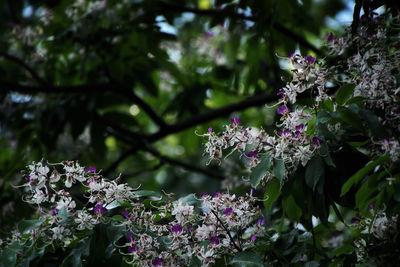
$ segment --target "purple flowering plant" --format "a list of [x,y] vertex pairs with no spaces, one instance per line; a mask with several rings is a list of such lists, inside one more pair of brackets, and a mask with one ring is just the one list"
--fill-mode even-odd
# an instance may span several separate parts
[[[341,35],[329,34],[325,46],[329,51],[329,57],[313,51],[303,57],[297,50],[287,57],[289,78],[281,88],[275,88],[274,103],[266,107],[269,117],[275,117],[275,124],[249,126],[245,119],[233,116],[221,132],[210,127],[202,135],[206,140],[204,149],[210,164],[215,160],[226,178],[220,176],[219,190],[202,194],[177,197],[172,193],[159,193],[132,187],[121,178],[106,178],[95,166],[83,167],[79,162],[70,160],[57,163],[33,162],[26,168],[21,181],[23,199],[34,211],[30,218],[19,223],[7,239],[0,241],[0,263],[7,262],[6,266],[40,264],[47,256],[62,266],[95,264],[116,261],[122,265],[141,266],[221,266],[229,264],[236,266],[279,266],[283,264],[298,266],[347,266],[395,266],[398,262],[400,236],[399,231],[400,110],[399,84],[400,62],[398,30],[400,19],[394,13],[378,15],[365,10],[365,15]],[[78,21],[83,17],[94,20],[91,16],[103,11],[110,1],[93,1],[83,4],[77,1],[64,15],[72,21]],[[77,60],[75,55],[62,57],[66,66],[72,62],[95,62],[95,50],[84,60]],[[155,50],[145,55],[166,68],[170,65],[163,63],[160,51]],[[225,6],[221,11],[191,8],[186,10],[208,15],[217,14],[225,15]],[[23,34],[16,27],[13,34],[28,43],[36,28]],[[158,121],[159,131],[150,136],[155,139],[173,128]],[[141,19],[140,13],[150,12],[142,9],[138,14],[125,14],[132,20]],[[238,13],[238,17],[252,21],[258,18],[256,13],[249,16]],[[219,34],[207,31],[202,41],[213,39]],[[118,71],[101,68],[110,78]],[[50,92],[53,88],[39,80],[38,84]],[[160,156],[160,165],[174,160]],[[36,87],[28,83],[20,87],[26,90]],[[174,91],[172,77],[170,87],[162,89]],[[213,175],[199,167],[195,171]],[[63,259],[55,259],[56,253],[62,253]],[[155,159],[159,155],[147,147]],[[141,109],[146,110],[147,106],[138,101]],[[43,47],[54,40],[43,40]],[[26,72],[35,76],[30,67]],[[90,131],[94,131],[98,125],[92,125]],[[146,147],[148,142],[144,140],[141,146]],[[115,130],[110,127],[106,129],[111,133]],[[180,127],[187,122],[177,122]],[[261,79],[258,86],[264,87]],[[150,112],[149,117],[158,117]],[[38,51],[40,46],[31,48]],[[119,42],[111,38],[109,42]]]

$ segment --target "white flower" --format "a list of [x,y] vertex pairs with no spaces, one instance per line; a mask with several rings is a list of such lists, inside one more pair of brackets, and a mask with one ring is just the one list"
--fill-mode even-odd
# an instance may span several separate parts
[[184,205],[179,201],[176,203],[174,203],[174,208],[171,214],[174,215],[178,223],[184,225],[189,219],[193,217],[194,213],[194,207],[189,205]]
[[76,206],[75,200],[74,202],[71,197],[65,196],[61,196],[61,198],[56,204],[57,206],[55,207],[59,210],[65,207],[70,210],[75,208]]
[[93,229],[94,225],[98,222],[93,218],[93,216],[84,211],[81,210],[77,212],[77,218],[74,219],[74,222],[78,224],[77,229],[80,230],[89,229]]
[[214,234],[216,230],[215,225],[209,225],[203,224],[203,225],[197,228],[195,232],[195,236],[198,240],[202,241],[208,239]]
[[65,238],[67,236],[71,234],[71,231],[68,229],[62,226],[57,226],[51,229],[53,233],[52,239],[57,239],[61,240]]

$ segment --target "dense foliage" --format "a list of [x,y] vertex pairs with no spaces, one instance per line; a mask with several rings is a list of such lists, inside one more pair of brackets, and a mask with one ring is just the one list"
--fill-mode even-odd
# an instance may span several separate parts
[[[5,37],[0,42],[0,91],[2,99],[1,142],[2,200],[0,265],[47,266],[87,266],[107,264],[143,266],[275,266],[288,265],[301,266],[396,265],[399,260],[400,186],[399,180],[400,130],[400,31],[399,6],[393,1],[383,1],[356,1],[351,26],[334,34],[324,27],[325,16],[334,15],[343,8],[339,1],[296,1],[253,1],[200,1],[196,2],[156,1],[47,1],[21,4],[17,1],[6,3],[1,20],[10,24],[0,29]],[[229,124],[219,131],[228,114],[245,109],[241,115],[232,116]],[[322,48],[317,48],[308,41],[315,40],[325,30]],[[247,108],[264,105],[260,110]],[[16,175],[27,164],[26,171]]]

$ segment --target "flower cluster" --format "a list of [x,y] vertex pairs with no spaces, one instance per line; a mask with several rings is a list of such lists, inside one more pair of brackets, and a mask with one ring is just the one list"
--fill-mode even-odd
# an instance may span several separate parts
[[[350,83],[356,84],[354,96],[361,96],[365,98],[369,107],[384,111],[385,115],[381,117],[385,119],[385,122],[397,127],[400,116],[399,103],[400,105],[399,86],[396,76],[399,72],[400,54],[399,38],[388,37],[391,35],[392,27],[387,25],[385,16],[379,16],[374,19],[373,15],[369,18],[365,17],[361,20],[357,30],[357,35],[353,35],[348,32],[345,36],[341,37],[330,36],[330,46],[333,54],[337,55],[346,50],[356,47],[356,52],[348,57],[346,62],[347,68],[346,72],[348,81]],[[393,26],[399,23],[399,17],[394,17],[392,23]]]
[[[131,256],[130,262],[146,266],[187,266],[193,258],[199,260],[204,267],[214,263],[215,259],[223,255],[232,255],[253,246],[257,235],[263,235],[263,226],[265,222],[260,218],[260,210],[255,204],[256,199],[249,195],[238,198],[234,195],[217,192],[212,196],[204,193],[199,200],[203,213],[199,215],[195,213],[195,206],[185,203],[180,200],[159,207],[157,211],[145,210],[141,204],[134,205],[131,210],[123,213],[125,220],[121,223],[129,229],[127,234],[128,242],[121,246],[121,252]],[[169,250],[162,251],[162,247],[167,243]],[[168,219],[168,223],[155,223]]]
[[391,246],[396,244],[398,235],[397,224],[399,215],[392,216],[388,216],[385,211],[375,208],[375,204],[371,203],[369,216],[364,218],[359,215],[352,219],[353,226],[356,226],[361,232],[361,238],[355,241],[354,244],[358,263],[363,264],[369,264],[378,265],[383,263],[384,261],[379,254],[376,256],[374,250],[378,247],[385,245]]
[[[281,118],[282,122],[278,125],[280,129],[275,135],[269,135],[263,130],[256,130],[240,126],[241,121],[237,118],[233,118],[230,125],[226,126],[226,130],[218,135],[210,129],[208,133],[203,135],[208,138],[205,152],[209,155],[211,159],[217,159],[222,157],[223,151],[229,148],[233,148],[233,151],[238,150],[250,160],[250,167],[255,167],[259,162],[260,155],[265,154],[270,155],[271,159],[280,159],[284,161],[285,165],[286,175],[290,172],[295,170],[300,163],[304,167],[312,156],[317,152],[323,141],[316,136],[311,135],[307,132],[308,126],[308,122],[314,118],[311,112],[305,109],[297,109],[291,112],[287,106],[283,104],[277,111]],[[265,181],[272,177],[272,173],[268,173],[265,177]],[[246,153],[249,148],[253,149]]]
[[[125,232],[125,239],[120,237],[114,244],[127,262],[141,266],[188,266],[193,259],[205,266],[213,264],[215,260],[223,255],[233,255],[254,246],[257,236],[264,235],[264,221],[252,193],[239,197],[226,193],[217,192],[212,196],[205,194],[198,199],[193,194],[190,202],[187,197],[172,201],[167,199],[151,197],[151,206],[140,200],[141,192],[129,186],[105,179],[93,166],[86,169],[73,160],[47,165],[43,162],[33,163],[28,166],[27,181],[23,186],[27,191],[25,201],[38,206],[39,215],[38,224],[27,233],[23,232],[15,234],[11,240],[28,239],[34,242],[47,242],[62,247],[66,247],[77,238],[79,232],[87,233],[99,224],[111,225]],[[112,217],[117,212],[123,216]],[[77,189],[84,191],[77,194]]]
[[294,52],[289,55],[289,61],[293,67],[292,72],[292,80],[284,87],[281,90],[278,94],[281,95],[282,99],[285,104],[288,102],[292,103],[296,103],[297,95],[306,91],[307,90],[312,90],[316,89],[316,93],[315,101],[318,103],[329,98],[326,92],[325,86],[330,76],[330,70],[322,66],[319,66],[317,59],[311,56],[307,56],[303,57]]

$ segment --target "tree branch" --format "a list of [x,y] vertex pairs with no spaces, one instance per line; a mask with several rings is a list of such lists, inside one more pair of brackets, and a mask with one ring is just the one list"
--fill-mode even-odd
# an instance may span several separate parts
[[167,125],[163,119],[157,115],[153,109],[145,102],[135,94],[134,93],[134,92],[130,90],[125,92],[127,92],[127,97],[129,97],[130,98],[132,102],[136,103],[137,105],[143,109],[143,110],[153,121],[155,123],[161,128],[166,127]]
[[360,0],[356,0],[355,3],[355,5],[353,13],[353,21],[351,25],[353,35],[354,34],[356,33],[359,22],[359,16],[361,11],[362,3],[364,1]]
[[[166,9],[169,11],[182,13],[185,12],[193,13],[197,15],[208,16],[218,16],[231,17],[255,22],[258,21],[258,18],[254,16],[248,16],[244,14],[232,13],[224,9],[219,10],[217,9],[200,9],[189,7],[181,6],[163,2],[159,2],[162,9]],[[275,22],[272,25],[276,30],[285,35],[291,39],[298,42],[302,46],[311,50],[318,54],[321,54],[321,51],[312,44],[307,41],[306,39],[292,31],[279,23]]]
[[143,150],[151,154],[162,162],[181,167],[189,171],[196,172],[202,174],[206,176],[220,180],[224,180],[226,178],[225,177],[206,169],[193,165],[173,159],[162,155],[156,150],[150,147],[146,146],[147,147],[143,147]]
[[123,162],[124,160],[135,152],[136,152],[138,148],[136,147],[132,147],[132,148],[122,153],[121,154],[116,161],[113,162],[103,173],[104,176],[106,176],[108,175],[117,168],[119,164]]
[[37,81],[38,83],[43,85],[48,83],[40,77],[30,66],[23,61],[17,57],[3,52],[0,52],[0,57],[3,57],[9,60],[14,62],[22,67],[27,71],[29,72],[33,79]]
[[115,92],[127,97],[133,102],[137,104],[159,127],[165,127],[166,123],[155,112],[149,105],[135,94],[131,89],[115,84],[88,84],[78,85],[56,86],[45,84],[41,86],[36,86],[16,84],[4,80],[0,80],[0,91],[14,91],[22,93],[30,94],[45,93],[71,93],[94,92]]
[[176,123],[168,126],[161,129],[157,132],[148,136],[147,141],[150,142],[154,142],[167,136],[171,134],[179,132],[195,126],[212,120],[221,117],[228,116],[233,112],[243,110],[250,107],[260,106],[264,104],[278,100],[280,98],[276,95],[262,95],[250,97],[240,102],[225,106],[199,115],[193,116],[181,122]]

